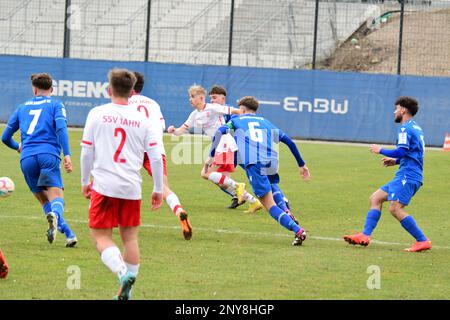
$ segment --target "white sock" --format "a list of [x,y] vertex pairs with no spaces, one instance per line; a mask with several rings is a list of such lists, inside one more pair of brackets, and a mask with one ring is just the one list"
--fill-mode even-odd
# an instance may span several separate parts
[[125,264],[129,273],[133,274],[136,278],[137,275],[139,270],[139,266],[141,265],[137,264],[137,265],[126,263],[125,261]]
[[217,172],[213,172],[209,175],[208,180],[209,180],[216,184],[226,186],[224,187],[230,188],[234,191],[236,187],[236,184],[234,180],[226,176],[221,173]]
[[183,210],[179,199],[175,193],[173,193],[166,197],[166,202],[169,206],[173,212],[176,216],[179,216],[180,212],[184,211]]
[[113,246],[105,249],[101,254],[101,259],[106,266],[121,279],[127,272],[127,266],[126,266],[121,254],[119,248],[115,246]]
[[246,191],[245,192],[243,197],[244,199],[245,200],[252,204],[256,202],[256,198],[251,195],[251,194]]
[[234,189],[231,187],[223,186],[224,189],[234,197],[236,196],[236,191],[234,187]]

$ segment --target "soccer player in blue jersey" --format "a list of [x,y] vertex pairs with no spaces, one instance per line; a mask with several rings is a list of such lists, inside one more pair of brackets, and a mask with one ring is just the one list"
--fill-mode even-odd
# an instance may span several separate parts
[[[58,230],[66,235],[66,247],[72,247],[76,245],[78,239],[63,218],[64,207],[62,179],[60,169],[60,154],[62,149],[64,156],[63,164],[66,172],[71,173],[72,167],[67,128],[66,113],[64,105],[50,96],[53,90],[51,75],[44,73],[31,75],[32,86],[34,97],[19,106],[10,118],[1,138],[4,144],[20,153],[20,165],[25,179],[31,191],[42,206],[48,222],[47,238],[50,244],[54,242]],[[14,133],[20,129],[21,133],[21,144],[17,143],[13,138]]]
[[344,236],[344,240],[349,243],[367,246],[370,241],[370,237],[380,218],[383,203],[389,200],[389,211],[400,223],[405,230],[415,238],[416,242],[409,248],[404,251],[413,252],[423,251],[431,249],[432,245],[417,225],[413,217],[407,214],[404,209],[409,203],[416,192],[420,189],[423,179],[423,161],[425,144],[423,131],[413,119],[419,108],[418,103],[414,98],[408,97],[399,97],[395,103],[395,107],[394,118],[395,122],[401,124],[398,131],[397,147],[395,150],[383,149],[376,145],[371,145],[370,152],[387,156],[381,159],[385,167],[399,165],[399,168],[393,180],[383,186],[372,194],[370,198],[370,209],[367,214],[366,220],[363,232],[352,235],[348,235]]
[[[226,97],[227,93],[225,88],[221,86],[217,85],[213,85],[209,91],[209,95],[211,103],[217,103],[222,105],[226,105]],[[221,189],[232,197],[232,201],[228,208],[230,209],[234,209],[240,206],[246,202],[244,198],[240,203],[237,196],[235,192],[230,192],[221,186]],[[284,195],[279,187],[274,193],[275,196],[280,194],[281,205],[286,206],[287,210],[290,210],[288,200]],[[262,208],[262,206],[258,201],[257,203],[251,204],[250,208],[245,212],[253,213]],[[231,119],[231,115],[224,115],[225,124]],[[232,174],[229,172],[225,172],[221,171],[225,176],[229,176]],[[238,188],[242,188],[241,187],[238,183]],[[293,217],[293,215],[290,216]]]
[[[247,96],[240,99],[238,104],[242,114],[240,115],[232,116],[229,122],[219,128],[214,138],[211,148],[209,163],[211,163],[215,153],[215,149],[221,136],[231,130],[237,142],[238,148],[238,162],[244,169],[255,194],[272,217],[280,224],[287,229],[294,232],[295,236],[292,245],[301,245],[306,238],[306,232],[290,215],[285,206],[281,207],[276,204],[285,202],[278,199],[282,195],[279,191],[278,183],[280,179],[278,173],[278,153],[273,145],[282,142],[287,145],[297,161],[301,175],[306,182],[310,179],[310,172],[302,158],[298,149],[294,142],[281,130],[276,127],[266,119],[256,115],[259,103],[254,97]],[[237,190],[238,198],[242,193]]]

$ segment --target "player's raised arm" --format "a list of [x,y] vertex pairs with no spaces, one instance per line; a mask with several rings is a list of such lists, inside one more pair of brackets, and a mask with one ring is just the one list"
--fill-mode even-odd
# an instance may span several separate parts
[[179,136],[187,132],[189,128],[184,125],[178,128],[176,128],[172,125],[168,127],[167,130],[168,133],[173,134],[177,136]]
[[212,103],[208,106],[217,113],[223,115],[230,115],[234,114],[235,115],[239,115],[241,114],[241,110],[238,108],[236,108],[224,105],[221,105],[217,103]]
[[167,128],[167,132],[171,134],[173,134],[177,136],[181,135],[187,132],[188,132],[189,129],[194,126],[194,122],[193,118],[194,116],[192,111],[188,118],[181,127],[177,128],[176,128],[172,125]]
[[230,114],[238,115],[242,114],[241,110],[237,108],[232,108],[231,106]]
[[399,159],[405,156],[407,152],[407,148],[403,147],[397,147],[396,149],[392,150],[388,149],[384,149],[377,145],[376,144],[372,144],[369,149],[370,152],[377,154],[381,154],[391,158]]

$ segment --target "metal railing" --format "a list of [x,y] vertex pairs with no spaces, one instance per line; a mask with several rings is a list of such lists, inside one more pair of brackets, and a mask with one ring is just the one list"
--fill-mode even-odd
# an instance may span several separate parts
[[450,76],[450,0],[248,0],[33,0],[1,0],[0,5],[0,54],[17,54],[22,55],[134,61],[147,61],[282,68],[313,69],[432,76]]

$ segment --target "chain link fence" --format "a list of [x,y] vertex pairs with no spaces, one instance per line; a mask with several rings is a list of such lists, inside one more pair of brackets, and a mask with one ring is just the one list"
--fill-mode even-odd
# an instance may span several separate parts
[[134,61],[144,61],[304,69],[315,69],[429,76],[450,76],[450,0],[235,0],[1,0],[0,5],[0,54]]

